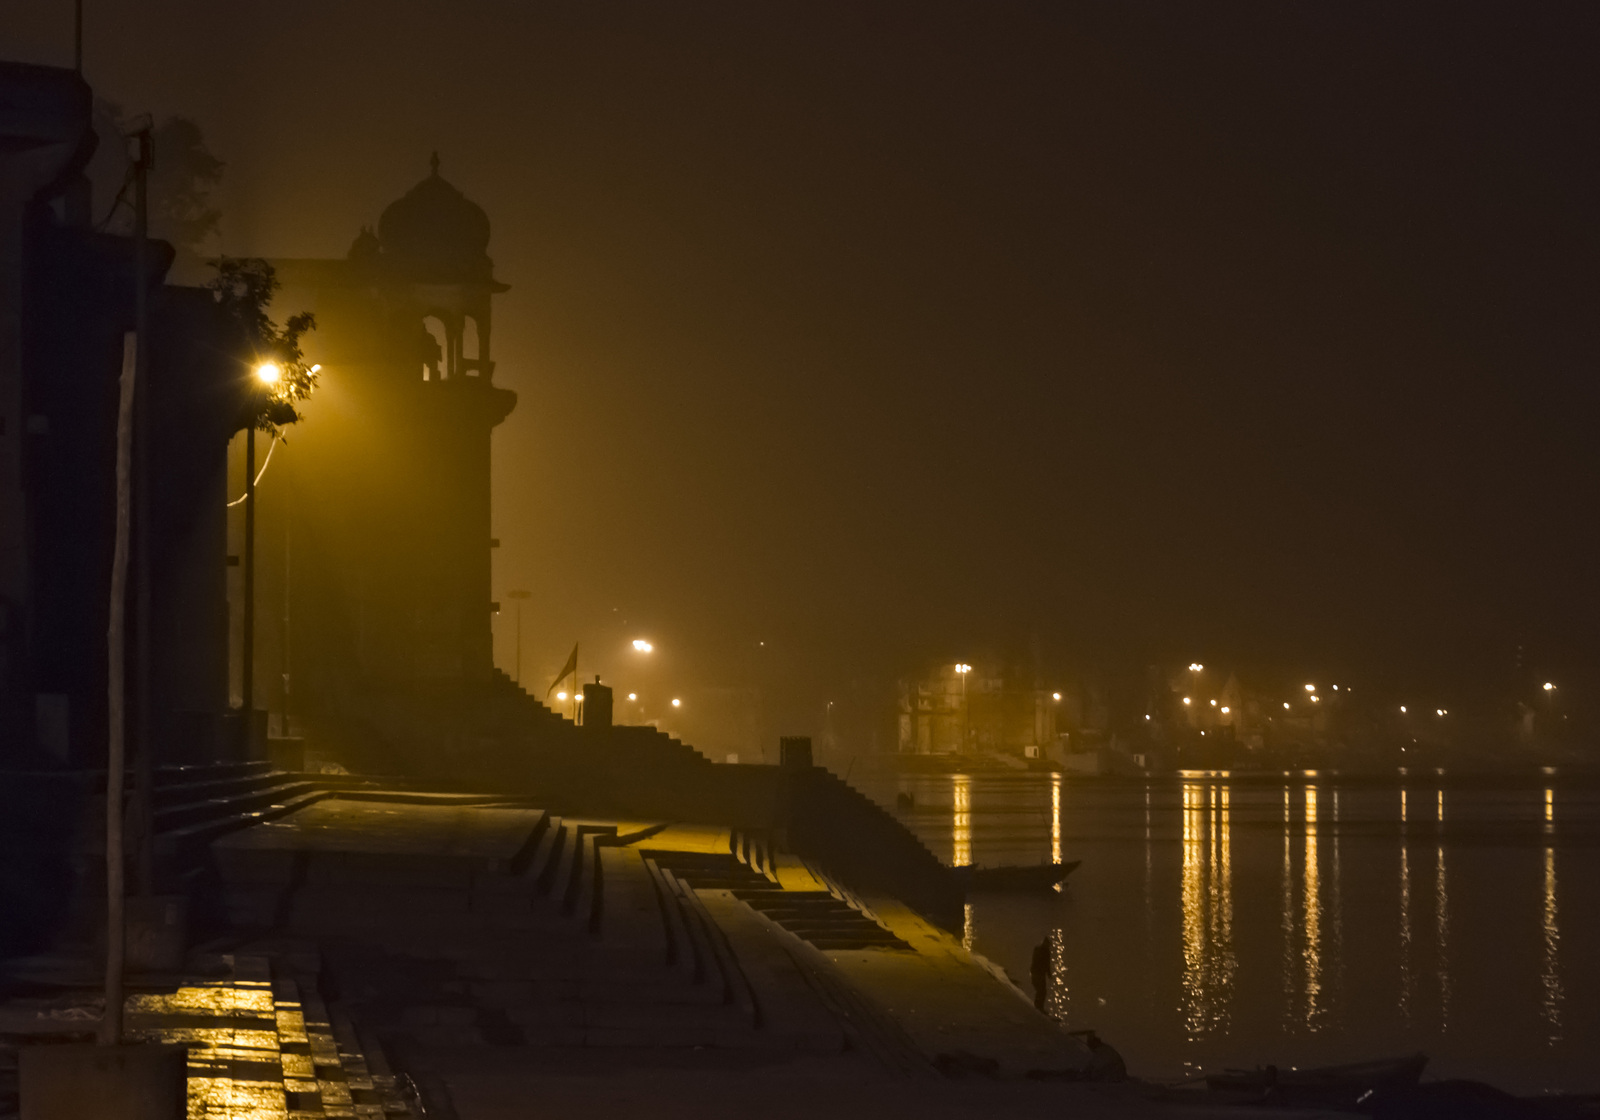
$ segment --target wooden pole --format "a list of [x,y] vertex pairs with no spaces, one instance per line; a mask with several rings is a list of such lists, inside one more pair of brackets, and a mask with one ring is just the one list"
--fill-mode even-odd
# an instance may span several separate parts
[[133,467],[134,498],[133,507],[135,578],[135,621],[134,774],[133,809],[138,893],[146,899],[154,894],[154,736],[152,732],[151,665],[152,632],[151,587],[151,550],[152,520],[150,475],[151,451],[151,387],[149,377],[148,291],[145,274],[148,256],[148,177],[151,155],[151,135],[147,128],[136,135],[137,155],[135,186],[135,330],[136,338]]
[[108,750],[105,788],[106,932],[105,1011],[99,1033],[100,1045],[113,1046],[121,1042],[122,1029],[124,944],[124,887],[123,790],[125,747],[126,596],[130,527],[130,479],[133,409],[139,339],[132,331],[125,335],[120,383],[116,451],[116,499],[108,632]]

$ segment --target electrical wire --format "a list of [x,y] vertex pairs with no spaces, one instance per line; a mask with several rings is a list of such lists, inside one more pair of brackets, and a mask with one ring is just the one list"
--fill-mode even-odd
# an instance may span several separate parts
[[[261,479],[264,475],[278,441],[278,437],[275,433],[271,443],[255,479],[255,485],[259,486]],[[232,508],[243,503],[249,495],[248,490],[246,494],[235,500],[227,503],[227,508]]]

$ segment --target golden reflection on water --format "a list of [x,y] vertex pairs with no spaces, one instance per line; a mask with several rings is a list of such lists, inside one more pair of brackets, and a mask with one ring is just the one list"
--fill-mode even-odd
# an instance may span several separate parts
[[1305,843],[1303,877],[1303,923],[1304,937],[1302,950],[1305,991],[1305,1025],[1312,1030],[1316,1030],[1321,1010],[1322,980],[1322,949],[1320,865],[1318,847],[1318,790],[1314,785],[1305,788]]
[[[1400,963],[1401,983],[1399,995],[1399,1007],[1403,1019],[1409,1026],[1410,1020],[1413,983],[1412,964],[1411,893],[1409,866],[1409,851],[1403,834],[1400,846]],[[1404,795],[1402,790],[1402,807],[1404,804]]]
[[1049,953],[1048,986],[1045,1002],[1045,1012],[1060,1023],[1067,1023],[1070,1009],[1070,990],[1068,980],[1067,956],[1064,931],[1058,928],[1050,932],[1048,938]]
[[969,902],[964,905],[962,944],[964,949],[971,953],[975,940],[974,906]]
[[1544,831],[1548,833],[1553,831],[1554,811],[1553,789],[1547,787],[1544,791]]
[[1062,864],[1061,831],[1061,775],[1057,773],[1052,773],[1052,813],[1051,836],[1052,860],[1054,864]]
[[952,865],[958,867],[970,865],[972,861],[971,848],[971,780],[968,775],[953,775],[954,790],[953,809],[953,846]]
[[1280,912],[1280,924],[1283,937],[1283,979],[1286,1002],[1285,1016],[1286,1023],[1293,1020],[1293,998],[1298,976],[1295,941],[1294,881],[1291,792],[1287,785],[1284,790],[1284,811],[1282,885]]
[[[1439,1026],[1441,1032],[1447,1028],[1451,989],[1448,958],[1449,926],[1448,898],[1445,853],[1444,845],[1440,843],[1436,848],[1435,909],[1437,972],[1440,995]],[[1440,818],[1442,822],[1443,804],[1441,791],[1440,798]]]
[[1188,1036],[1193,1040],[1227,1029],[1236,963],[1232,936],[1233,912],[1231,866],[1231,829],[1228,788],[1187,781],[1183,787],[1183,846],[1182,891],[1185,1018]]
[[1555,852],[1551,845],[1543,848],[1543,897],[1542,918],[1543,952],[1541,975],[1542,1001],[1541,1011],[1548,1030],[1547,1041],[1552,1044],[1560,1041],[1562,1036],[1561,1009],[1564,995],[1559,972],[1559,931],[1557,906]]

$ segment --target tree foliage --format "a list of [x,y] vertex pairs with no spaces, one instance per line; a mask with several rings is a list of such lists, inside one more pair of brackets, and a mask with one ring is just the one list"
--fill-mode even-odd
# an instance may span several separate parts
[[310,396],[317,382],[317,370],[305,362],[300,339],[315,327],[314,315],[308,311],[292,315],[280,329],[266,311],[280,285],[273,268],[267,261],[257,258],[223,258],[212,261],[216,274],[207,286],[221,307],[238,323],[252,351],[246,357],[254,388],[254,370],[267,361],[276,364],[281,374],[271,389],[257,388],[252,394],[253,423],[256,429],[282,435],[282,428],[299,420],[296,405]]
[[153,160],[149,181],[150,226],[156,234],[196,253],[202,252],[205,242],[216,232],[221,212],[210,204],[212,191],[220,184],[225,164],[210,152],[197,122],[185,117],[171,117],[155,128],[152,135]]

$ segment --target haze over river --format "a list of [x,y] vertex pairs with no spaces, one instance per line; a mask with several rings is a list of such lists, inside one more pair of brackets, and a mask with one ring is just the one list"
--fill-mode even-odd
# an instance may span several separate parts
[[[1432,1058],[1427,1077],[1474,1077],[1513,1090],[1600,1090],[1600,797],[1598,783],[1539,771],[1520,777],[1456,777],[1431,771],[1389,778],[1341,778],[1331,772],[1232,776],[1217,771],[1135,780],[1028,775],[871,776],[858,782],[947,862],[987,866],[1082,859],[1062,894],[976,894],[968,902],[966,935],[971,948],[1001,965],[1028,992],[1032,947],[1049,938],[1055,978],[1048,1008],[1071,1027],[1093,1027],[1118,1048],[1136,1075],[1173,1080],[1225,1066],[1314,1065],[1425,1050]],[[895,793],[912,793],[916,808],[895,810]]]

